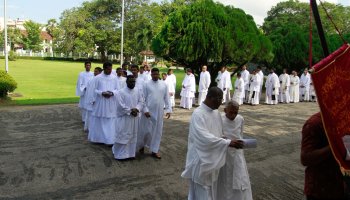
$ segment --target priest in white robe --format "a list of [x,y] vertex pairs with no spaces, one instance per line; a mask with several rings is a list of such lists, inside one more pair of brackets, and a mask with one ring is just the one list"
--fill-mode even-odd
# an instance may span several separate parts
[[126,77],[123,76],[123,72],[122,68],[118,67],[116,70],[116,74],[119,84],[121,90],[123,88],[126,87]]
[[305,69],[303,74],[301,75],[300,80],[300,101],[309,101],[310,91],[310,87],[311,77],[309,73],[308,74],[308,69]]
[[242,141],[232,140],[223,138],[223,133],[221,116],[218,109],[222,103],[223,93],[221,89],[217,87],[211,87],[208,91],[206,98],[202,105],[195,109],[192,115],[190,124],[188,140],[188,146],[185,169],[182,173],[181,176],[189,181],[189,189],[188,200],[217,200],[217,187],[219,172],[221,168],[225,165],[228,147],[242,148]]
[[[226,159],[226,163],[220,170],[218,181],[218,200],[252,200],[252,194],[250,181],[246,161],[244,155],[243,149],[230,148],[227,152]],[[221,115],[223,126],[223,133],[226,138],[233,140],[239,140],[243,139],[244,118],[238,113],[239,107],[238,103],[234,101],[231,101],[226,104],[224,111],[226,112]]]
[[292,71],[292,74],[290,76],[290,102],[295,103],[299,102],[299,85],[300,81],[296,71]]
[[264,82],[264,76],[261,66],[258,66],[257,69],[257,74],[259,75],[260,79],[260,84],[259,101],[261,100],[261,96],[263,95],[261,95],[263,91],[262,89]]
[[116,105],[116,97],[117,93],[120,88],[119,83],[115,75],[111,75],[112,67],[112,63],[106,61],[103,65],[104,72],[96,78],[95,85],[95,101],[91,115],[90,119],[88,141],[95,143],[103,143],[109,145],[113,145],[115,141],[116,123],[117,112]]
[[175,105],[175,96],[176,88],[176,84],[177,80],[176,82],[176,77],[173,71],[173,69],[169,69],[167,73],[168,77],[167,75],[167,79],[172,82],[174,86],[173,86],[175,89],[174,95],[174,99],[170,99],[171,107],[174,107]]
[[279,98],[279,102],[282,103],[289,103],[290,101],[290,95],[289,91],[290,85],[290,77],[288,73],[287,75],[287,69],[283,69],[283,73],[279,76],[280,85]]
[[265,103],[269,105],[276,105],[278,102],[279,89],[280,85],[278,76],[275,74],[274,69],[270,69],[270,73],[267,78],[265,85],[266,89],[266,98]]
[[222,88],[223,94],[223,103],[230,100],[231,98],[230,90],[232,90],[232,85],[231,76],[229,72],[227,71],[226,66],[222,66],[220,69],[220,70],[216,79],[217,85],[221,90]]
[[235,87],[234,93],[232,99],[239,103],[239,105],[242,105],[243,103],[245,92],[245,84],[243,78],[241,77],[241,73],[237,73],[237,76],[236,80],[234,84],[234,89]]
[[245,68],[247,68],[245,64],[244,66],[243,64],[241,72],[241,77],[242,77],[245,84],[245,97],[244,102],[247,103],[249,102],[249,90],[250,76],[250,72]]
[[117,97],[117,120],[116,135],[115,142],[112,148],[112,151],[115,159],[120,160],[129,160],[135,158],[136,151],[137,137],[139,125],[139,113],[142,108],[144,103],[142,94],[140,92],[137,88],[135,88],[136,83],[136,79],[133,75],[129,75],[126,82],[127,86],[119,91]]
[[85,122],[86,115],[87,111],[85,106],[86,104],[86,95],[85,95],[88,83],[94,76],[93,72],[90,72],[91,66],[91,62],[89,61],[87,61],[84,63],[85,71],[79,73],[79,74],[76,86],[76,95],[80,97],[78,107],[80,108],[81,112],[82,123],[83,122]]
[[168,89],[168,91],[170,103],[170,105],[172,101],[175,101],[175,90],[173,82],[169,79],[168,80],[168,75],[166,73],[162,73],[162,79],[166,85]]
[[207,66],[203,65],[205,66],[202,66],[202,70],[200,74],[200,77],[198,89],[198,105],[202,105],[200,104],[204,101],[208,91],[209,87],[211,83],[211,76],[209,72],[207,70]]
[[84,127],[84,131],[88,132],[89,122],[90,124],[90,118],[93,108],[93,107],[95,101],[94,97],[95,81],[97,76],[102,73],[102,68],[98,67],[97,66],[94,70],[94,77],[88,82],[86,92],[86,96],[85,107],[87,112],[86,113]]
[[310,101],[313,102],[317,102],[317,98],[314,86],[312,81],[312,77],[310,80]]
[[148,147],[151,152],[151,156],[158,159],[161,158],[159,150],[163,129],[163,124],[164,110],[166,118],[170,118],[170,114],[172,111],[169,99],[168,89],[164,82],[159,80],[159,69],[154,67],[151,71],[152,80],[145,83],[143,90],[144,98],[145,98],[144,115],[146,116],[146,120],[139,122],[144,125],[147,125],[143,127],[148,127],[142,134],[140,133],[138,137],[137,146],[140,153],[144,153],[144,147]]
[[257,105],[259,104],[260,96],[260,82],[261,80],[260,75],[257,74],[256,70],[254,70],[251,76],[250,81],[250,85],[249,90],[250,90],[248,103],[250,103],[252,105]]
[[180,95],[181,96],[180,105],[181,107],[187,109],[191,109],[193,104],[193,100],[195,96],[196,86],[195,77],[193,74],[191,69],[189,68],[187,69],[186,70],[186,75],[182,83],[182,89]]

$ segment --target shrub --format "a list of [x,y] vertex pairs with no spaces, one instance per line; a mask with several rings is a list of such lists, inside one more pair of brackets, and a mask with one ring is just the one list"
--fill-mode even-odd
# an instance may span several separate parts
[[15,61],[17,58],[17,56],[15,52],[11,50],[10,52],[9,50],[9,55],[8,59],[11,61]]
[[1,71],[0,69],[0,98],[3,98],[7,96],[8,92],[12,92],[17,88],[17,84],[15,80],[8,74],[4,71]]

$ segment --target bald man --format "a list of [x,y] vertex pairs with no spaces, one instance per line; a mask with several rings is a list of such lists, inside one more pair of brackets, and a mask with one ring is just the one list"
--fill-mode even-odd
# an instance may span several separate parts
[[204,65],[202,68],[202,72],[200,74],[200,78],[198,90],[198,105],[201,105],[204,100],[205,100],[209,87],[211,83],[211,76],[209,72],[207,70],[207,66]]

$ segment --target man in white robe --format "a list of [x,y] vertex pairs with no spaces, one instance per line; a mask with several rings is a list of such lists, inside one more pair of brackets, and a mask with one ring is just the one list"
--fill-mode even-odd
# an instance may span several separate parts
[[205,66],[202,66],[202,70],[200,74],[200,77],[198,89],[198,105],[202,105],[200,104],[204,101],[208,90],[211,82],[211,76],[209,72],[207,70],[207,66],[203,65]]
[[144,80],[144,82],[149,81],[147,80],[151,80],[151,76],[149,72],[144,70],[146,69],[145,68],[146,64],[145,66],[141,66],[139,70],[139,73],[138,78],[140,78]]
[[[245,159],[243,149],[238,149],[230,148],[227,152],[226,159],[226,163],[220,170],[218,181],[218,200],[252,200],[252,194],[248,170]],[[244,118],[238,114],[239,107],[238,103],[234,101],[231,101],[226,104],[225,113],[221,114],[223,126],[223,133],[226,138],[233,140],[239,140],[243,139]]]
[[164,82],[159,80],[159,69],[154,67],[151,71],[152,80],[145,83],[143,90],[144,98],[145,98],[144,115],[148,118],[140,123],[149,125],[148,131],[139,134],[137,144],[140,153],[144,153],[144,147],[148,147],[152,153],[151,154],[152,157],[159,159],[161,158],[159,151],[160,147],[161,138],[163,130],[163,123],[164,111],[166,112],[165,116],[170,119],[170,114],[172,111],[170,104],[167,86],[166,86]]
[[91,62],[89,61],[87,61],[84,63],[85,71],[79,73],[79,74],[76,86],[76,95],[80,97],[78,107],[80,108],[81,112],[82,122],[85,122],[86,114],[87,111],[85,107],[86,103],[85,104],[86,98],[86,96],[85,95],[88,82],[89,82],[94,76],[93,72],[90,72],[91,66]]
[[129,160],[135,158],[136,150],[137,139],[139,124],[139,113],[143,106],[143,97],[139,90],[135,87],[136,83],[136,79],[133,75],[129,75],[126,82],[127,86],[118,92],[117,101],[117,116],[118,125],[116,128],[116,135],[115,142],[112,148],[112,151],[115,159],[120,160]]
[[247,68],[245,64],[244,66],[243,64],[241,72],[241,77],[242,77],[245,84],[245,96],[244,103],[248,103],[249,101],[249,90],[250,76],[250,72],[245,68]]
[[175,101],[175,90],[173,82],[169,79],[168,80],[168,75],[166,73],[162,73],[162,79],[166,85],[168,89],[168,91],[170,103],[170,105],[172,101]]
[[106,61],[103,65],[103,73],[96,77],[95,84],[95,101],[91,115],[90,119],[88,141],[96,143],[103,143],[111,146],[115,142],[116,122],[117,111],[116,106],[116,98],[117,92],[120,88],[119,83],[116,76],[111,75],[112,67],[112,63]]
[[296,71],[292,71],[292,73],[290,77],[290,102],[295,103],[299,102],[299,83],[300,81]]
[[313,102],[317,102],[317,98],[314,86],[312,81],[312,77],[310,80],[310,101]]
[[245,84],[243,78],[241,77],[241,73],[237,73],[237,78],[234,84],[234,89],[235,87],[234,93],[232,99],[239,103],[239,105],[242,105],[243,103],[245,92],[244,88]]
[[84,131],[88,132],[88,129],[90,121],[90,117],[93,109],[94,101],[95,101],[94,97],[95,81],[97,76],[103,72],[102,68],[98,67],[97,66],[94,70],[94,77],[88,82],[86,92],[86,96],[85,107],[87,112],[86,113],[84,128]]
[[223,137],[222,120],[218,109],[222,103],[223,93],[221,89],[217,87],[210,87],[206,98],[202,105],[195,109],[192,115],[190,124],[188,140],[188,146],[185,169],[182,173],[181,176],[189,181],[190,184],[188,198],[190,200],[217,200],[217,185],[220,168],[223,167],[226,161],[227,151],[229,147],[242,148],[243,145],[241,141],[225,139]]
[[192,74],[192,70],[189,68],[187,69],[186,70],[186,75],[182,83],[182,89],[180,95],[181,96],[180,105],[181,107],[187,109],[191,109],[193,104],[193,100],[195,96],[196,84],[195,80],[195,76]]
[[266,89],[266,98],[265,103],[269,105],[276,105],[278,102],[279,89],[280,85],[278,76],[275,74],[274,69],[270,69],[270,73],[267,78],[265,85]]
[[309,73],[308,74],[308,69],[305,69],[303,74],[301,75],[300,80],[300,101],[307,101],[311,100],[309,99],[310,93],[309,95],[310,87],[311,77]]
[[126,77],[123,76],[123,72],[122,67],[121,69],[120,67],[116,69],[116,74],[119,84],[121,90],[123,88],[126,87]]
[[279,77],[280,84],[279,99],[280,99],[279,102],[282,103],[289,103],[290,101],[289,89],[290,87],[290,77],[288,73],[287,75],[287,69],[284,69],[282,74]]
[[231,98],[230,90],[232,90],[232,85],[231,76],[229,72],[227,71],[226,66],[222,66],[220,69],[220,71],[218,74],[217,79],[216,77],[217,87],[219,87],[223,92],[223,103],[230,100]]
[[263,91],[263,89],[262,91],[264,80],[264,76],[261,66],[258,66],[257,69],[257,75],[259,75],[260,79],[260,84],[259,101],[261,100],[261,96],[263,95],[261,95]]
[[259,103],[260,95],[260,79],[261,81],[260,74],[259,76],[256,72],[256,70],[254,70],[252,76],[251,74],[250,83],[250,90],[248,103],[250,103],[252,105],[258,105]]
[[[169,69],[167,73],[168,77],[167,75],[167,79],[173,83],[175,90],[176,92],[176,84],[177,80],[176,82],[176,77],[173,72],[173,69]],[[175,105],[175,91],[174,93],[174,99],[170,99],[171,101],[171,106],[174,107]]]

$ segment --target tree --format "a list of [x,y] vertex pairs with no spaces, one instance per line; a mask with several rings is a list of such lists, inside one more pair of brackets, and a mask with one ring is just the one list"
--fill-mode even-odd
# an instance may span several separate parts
[[215,73],[218,67],[224,65],[232,64],[240,66],[252,60],[262,61],[267,58],[258,52],[265,52],[270,55],[272,45],[257,27],[252,17],[246,14],[243,10],[213,2],[212,0],[200,0],[185,6],[181,7],[177,10],[172,12],[160,32],[154,39],[152,43],[152,49],[156,55],[161,56],[165,59],[193,69],[199,73],[201,65],[209,65],[210,70]]
[[25,49],[29,49],[31,51],[37,51],[41,50],[41,45],[42,41],[41,40],[41,31],[40,24],[34,22],[30,20],[31,21],[26,21],[24,24],[24,26],[26,30],[26,34],[24,34],[23,39],[23,41]]
[[[18,28],[14,28],[10,27],[7,30],[8,40],[9,46],[10,44],[10,49],[13,50],[15,49],[15,45],[22,44],[23,42],[22,34]],[[4,44],[4,40],[0,40],[0,46],[3,46]],[[4,38],[4,31],[1,31],[1,38]]]

